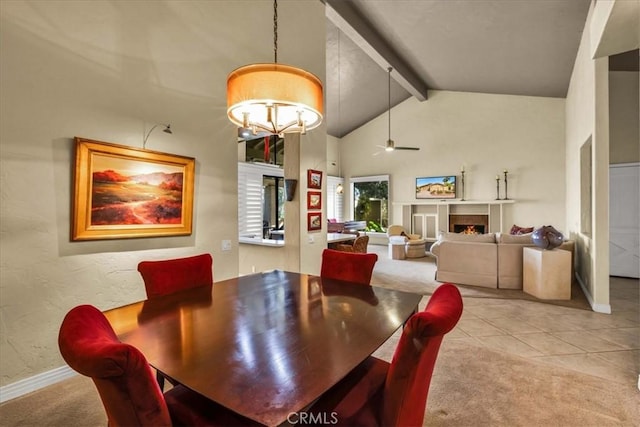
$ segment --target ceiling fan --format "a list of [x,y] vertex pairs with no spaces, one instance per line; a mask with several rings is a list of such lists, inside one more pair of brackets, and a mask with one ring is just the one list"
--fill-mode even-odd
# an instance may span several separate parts
[[388,70],[388,139],[385,146],[378,146],[385,149],[385,151],[390,152],[397,150],[419,150],[419,147],[415,147],[395,146],[395,142],[391,138],[391,75],[392,67],[389,67]]

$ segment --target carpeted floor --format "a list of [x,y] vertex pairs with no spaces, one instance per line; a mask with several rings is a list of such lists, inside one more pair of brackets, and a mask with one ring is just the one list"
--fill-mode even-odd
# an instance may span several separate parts
[[[401,260],[393,260],[389,258],[386,246],[376,245],[369,245],[368,251],[378,254],[378,260],[374,269],[371,285],[379,285],[429,296],[441,283],[435,280],[436,265],[434,256]],[[571,300],[554,300],[542,301],[520,290],[482,288],[473,286],[457,285],[463,296],[479,298],[518,299],[540,302],[569,307],[591,310],[590,306],[583,292],[576,282],[572,286],[572,295]]]
[[[441,347],[431,383],[423,426],[473,427],[477,426],[570,427],[640,426],[640,397],[637,389],[630,385],[607,381],[597,377],[515,356],[508,355],[458,340],[445,340]],[[377,351],[375,355],[389,361],[398,338],[391,340]]]
[[[475,427],[480,426],[567,427],[640,426],[640,394],[633,381],[620,382],[489,349],[466,340],[444,338],[434,372],[423,426]],[[105,426],[107,422],[99,397],[90,379],[79,376],[70,379],[0,405],[0,426]],[[421,309],[438,283],[433,278],[435,266],[431,258],[401,261],[388,260],[385,247],[369,246],[380,255],[372,283],[424,294]],[[465,301],[481,303],[477,298],[530,299],[520,291],[501,291],[460,286]],[[391,360],[401,330],[374,353],[382,359]],[[589,310],[581,292],[568,303],[575,308]]]
[[638,426],[640,421],[638,412],[640,401],[637,390],[630,386],[611,382],[589,375],[516,357],[455,341],[443,344],[432,383],[424,425],[435,426],[581,426]]

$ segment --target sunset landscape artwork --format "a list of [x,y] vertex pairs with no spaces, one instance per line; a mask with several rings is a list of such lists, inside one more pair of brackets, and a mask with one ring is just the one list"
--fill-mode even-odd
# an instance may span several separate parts
[[87,240],[140,237],[153,237],[191,234],[192,224],[195,159],[188,157],[102,142],[76,138],[75,192],[73,217],[72,240]]
[[91,221],[91,225],[169,224],[180,224],[182,216],[182,205],[183,177],[182,168],[178,167],[126,159],[119,159],[106,156],[95,155],[93,159]]

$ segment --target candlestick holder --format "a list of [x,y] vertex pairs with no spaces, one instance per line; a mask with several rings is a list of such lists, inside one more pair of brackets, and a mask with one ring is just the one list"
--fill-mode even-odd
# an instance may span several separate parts
[[503,171],[504,175],[505,191],[505,195],[504,200],[508,200],[507,190],[508,186],[507,176],[508,172],[506,169]]
[[464,196],[465,188],[465,172],[463,169],[461,172],[461,201],[464,201],[465,199],[465,194]]
[[500,179],[498,175],[496,175],[496,200],[500,200],[499,194],[500,190]]

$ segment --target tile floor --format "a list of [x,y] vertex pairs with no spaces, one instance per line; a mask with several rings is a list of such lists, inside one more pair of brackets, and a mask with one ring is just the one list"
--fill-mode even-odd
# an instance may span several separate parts
[[610,296],[612,314],[604,314],[531,301],[508,299],[464,298],[464,314],[454,330],[447,336],[447,340],[464,340],[500,351],[564,367],[625,384],[637,384],[640,372],[640,285],[638,280],[611,277]]

